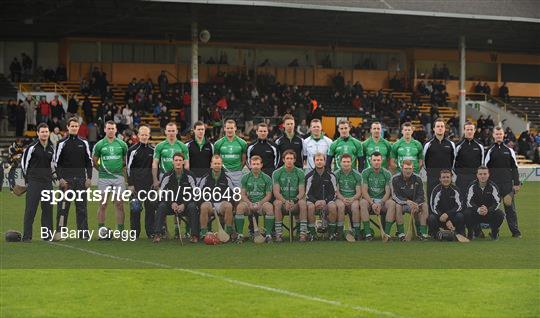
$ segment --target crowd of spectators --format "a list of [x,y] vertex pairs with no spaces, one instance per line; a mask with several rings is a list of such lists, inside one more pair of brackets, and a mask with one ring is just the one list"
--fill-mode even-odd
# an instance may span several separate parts
[[14,57],[9,67],[10,73],[10,78],[12,82],[30,81],[37,82],[48,82],[63,81],[67,80],[67,70],[64,64],[58,65],[56,69],[48,68],[44,69],[41,65],[35,65],[30,57],[25,53],[21,53],[21,59]]

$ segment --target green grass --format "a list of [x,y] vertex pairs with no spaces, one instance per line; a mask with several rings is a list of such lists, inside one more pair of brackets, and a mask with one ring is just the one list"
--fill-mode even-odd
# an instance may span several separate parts
[[[477,240],[469,244],[433,242],[390,243],[385,245],[378,241],[369,243],[325,242],[261,245],[251,243],[213,246],[187,244],[183,247],[176,241],[164,241],[158,246],[145,239],[134,242],[70,240],[57,244],[38,241],[39,211],[34,226],[34,242],[29,244],[0,242],[1,261],[0,286],[0,317],[95,317],[99,316],[132,317],[144,316],[219,317],[243,317],[247,316],[278,317],[306,316],[319,317],[540,317],[540,220],[538,213],[540,183],[528,182],[518,196],[518,214],[523,236],[521,240],[511,238],[505,222],[499,241]],[[21,229],[25,201],[3,191],[0,195],[0,230]],[[89,204],[90,227],[95,228],[97,204]],[[112,208],[108,208],[108,225],[114,224]],[[73,208],[68,225],[75,229]]]

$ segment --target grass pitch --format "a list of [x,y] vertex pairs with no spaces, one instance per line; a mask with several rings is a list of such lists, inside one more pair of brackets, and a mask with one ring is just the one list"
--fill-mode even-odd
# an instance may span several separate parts
[[[24,199],[13,196],[4,190],[0,195],[1,262],[0,285],[0,317],[98,317],[103,316],[126,317],[154,316],[169,317],[291,317],[295,316],[328,317],[540,317],[540,232],[539,203],[540,183],[528,182],[517,198],[518,219],[524,236],[519,240],[511,238],[504,222],[500,241],[476,240],[469,244],[433,242],[387,243],[375,242],[325,242],[261,245],[251,243],[214,246],[187,244],[182,247],[178,241],[163,241],[158,246],[143,238],[135,242],[69,240],[58,244],[38,241],[39,211],[34,224],[34,243],[5,243],[3,235],[8,228],[22,230]],[[89,204],[89,226],[95,230],[97,204]],[[75,228],[75,212],[71,208],[68,227]],[[114,214],[111,206],[108,211],[108,225],[113,228]]]

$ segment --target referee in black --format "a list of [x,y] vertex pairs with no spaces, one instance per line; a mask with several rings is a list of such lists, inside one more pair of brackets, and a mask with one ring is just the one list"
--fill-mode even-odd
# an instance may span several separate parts
[[515,208],[515,195],[519,191],[520,187],[519,175],[516,156],[514,151],[503,143],[504,137],[504,131],[502,127],[496,126],[493,132],[494,144],[486,151],[485,165],[489,168],[490,178],[496,184],[500,191],[500,194],[503,200],[508,226],[514,238],[521,238],[521,233],[518,226],[517,214]]
[[[303,139],[298,136],[295,132],[295,121],[294,117],[290,114],[285,114],[282,119],[284,128],[283,135],[275,141],[279,151],[280,157],[282,157],[284,152],[289,149],[295,152],[296,156],[295,166],[303,170],[304,155],[303,146]],[[280,167],[284,164],[283,160],[280,160],[279,167]],[[264,165],[263,170],[264,172]]]
[[[92,174],[92,161],[91,152],[88,141],[78,136],[78,131],[80,126],[78,117],[72,117],[67,121],[68,136],[60,140],[57,144],[54,160],[54,164],[59,182],[60,189],[65,190],[85,191],[91,186]],[[82,195],[82,200],[75,201],[76,213],[77,230],[88,230],[87,209],[87,204],[86,195]],[[60,202],[58,207],[57,220],[57,230],[66,226],[70,205],[70,201]],[[64,217],[63,224],[59,224],[62,214]],[[87,237],[79,237],[82,239],[87,239]],[[65,209],[62,208],[65,202]]]
[[[148,125],[144,124],[139,126],[138,135],[139,142],[128,149],[126,161],[126,167],[128,179],[128,189],[135,194],[135,198],[139,198],[139,193],[142,191],[148,195],[148,191],[152,189],[153,180],[152,177],[152,167],[154,147],[148,143],[151,131]],[[147,237],[149,238],[153,237],[155,213],[155,203],[149,200],[144,200],[145,220],[145,229]],[[141,231],[141,226],[140,222],[141,216],[141,212],[130,211],[130,226],[131,230],[135,230],[138,239]]]
[[258,123],[256,131],[258,139],[248,145],[247,152],[247,162],[249,166],[251,156],[257,155],[261,157],[263,165],[262,171],[266,174],[271,177],[274,171],[278,168],[280,160],[280,154],[277,145],[272,141],[267,139],[268,133],[268,127],[266,123]]
[[478,141],[474,139],[475,126],[472,122],[467,121],[464,126],[464,137],[456,146],[456,152],[454,170],[457,176],[456,185],[460,190],[462,194],[463,200],[470,184],[476,180],[476,173],[478,168],[483,165],[485,152],[482,144]]
[[434,131],[435,135],[424,145],[424,162],[427,175],[427,193],[428,197],[431,196],[433,190],[438,183],[439,183],[440,171],[444,169],[447,170],[452,170],[454,166],[455,151],[455,147],[454,143],[445,137],[446,125],[443,119],[439,118],[434,123]]
[[41,201],[41,227],[47,228],[47,234],[41,238],[47,240],[51,238],[50,235],[53,229],[53,218],[52,207],[50,201],[42,201],[40,193],[44,190],[52,190],[52,168],[51,164],[54,153],[54,149],[52,144],[49,139],[50,132],[46,123],[42,123],[37,126],[37,132],[38,138],[29,145],[24,152],[22,158],[21,165],[23,176],[27,183],[26,204],[24,218],[23,241],[30,242],[32,239],[32,228],[37,209]]
[[193,129],[194,133],[193,139],[186,144],[189,154],[189,164],[190,170],[196,178],[197,184],[202,177],[208,173],[210,166],[211,159],[214,153],[214,148],[212,143],[206,139],[205,134],[205,124],[201,121],[197,121],[194,125]]
[[457,234],[465,235],[465,217],[463,213],[463,206],[459,191],[456,186],[452,184],[452,174],[451,170],[444,169],[440,171],[440,183],[434,188],[430,198],[431,213],[429,214],[428,221],[430,232],[434,237],[439,230],[439,228],[445,228],[449,230],[456,231]]
[[476,230],[481,223],[489,223],[491,230],[490,236],[494,240],[498,240],[499,234],[499,229],[505,217],[504,212],[498,208],[501,200],[500,192],[497,186],[493,181],[489,180],[490,175],[488,167],[482,166],[477,169],[477,178],[468,188],[466,198],[466,208],[464,212],[466,222],[468,230],[468,239],[475,239]]

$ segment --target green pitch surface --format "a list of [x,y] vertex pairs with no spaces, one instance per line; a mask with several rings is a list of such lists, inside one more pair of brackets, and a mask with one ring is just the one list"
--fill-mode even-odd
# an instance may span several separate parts
[[[499,241],[476,240],[469,244],[415,241],[408,243],[392,242],[385,245],[379,241],[350,243],[340,242],[287,243],[267,245],[256,245],[252,243],[213,246],[186,244],[182,247],[178,241],[163,241],[157,246],[145,238],[135,242],[70,240],[56,244],[39,241],[39,211],[34,224],[34,241],[30,243],[6,243],[2,236],[8,228],[22,230],[24,200],[5,192],[0,193],[1,248],[0,317],[140,317],[300,317],[540,317],[540,232],[539,203],[540,183],[526,183],[517,199],[518,214],[523,239],[512,239],[504,222]],[[97,205],[89,204],[90,227],[95,230]],[[108,226],[114,228],[114,212],[108,207]],[[75,228],[75,214],[72,206],[68,227]]]

